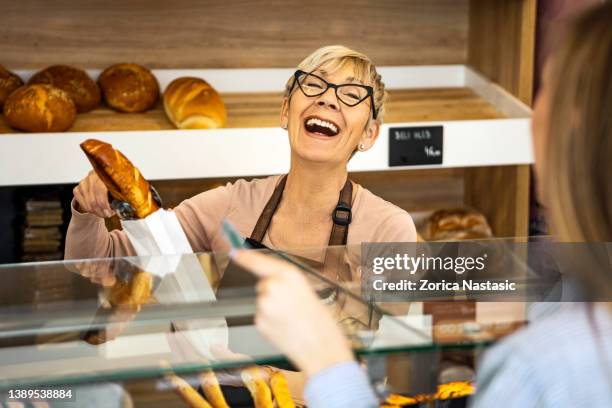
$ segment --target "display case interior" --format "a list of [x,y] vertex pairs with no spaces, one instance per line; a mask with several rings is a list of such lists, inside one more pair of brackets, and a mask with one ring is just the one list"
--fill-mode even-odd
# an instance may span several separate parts
[[[0,265],[4,283],[0,300],[0,361],[0,395],[8,390],[51,386],[74,389],[81,401],[92,398],[91,387],[98,387],[98,391],[120,389],[141,406],[165,403],[181,406],[175,378],[182,378],[198,388],[202,373],[215,372],[227,399],[237,398],[236,406],[240,406],[243,370],[256,367],[270,373],[280,370],[288,380],[294,401],[302,401],[302,376],[271,343],[256,330],[253,319],[255,308],[255,279],[232,263],[226,253],[204,253],[175,256],[141,257]],[[362,360],[372,382],[384,398],[390,394],[410,396],[427,395],[432,398],[439,386],[458,379],[442,372],[449,361],[461,361],[466,371],[473,367],[474,354],[521,326],[526,319],[522,303],[503,304],[478,302],[479,297],[456,303],[456,294],[444,291],[393,300],[378,297],[370,290],[362,264],[362,246],[347,246],[282,253],[301,265],[302,271],[348,337],[357,357]],[[312,261],[325,256],[328,251],[341,251],[343,261],[339,269],[320,269]],[[501,247],[513,245],[513,240],[487,242]],[[522,271],[523,265],[517,264],[517,271]]]

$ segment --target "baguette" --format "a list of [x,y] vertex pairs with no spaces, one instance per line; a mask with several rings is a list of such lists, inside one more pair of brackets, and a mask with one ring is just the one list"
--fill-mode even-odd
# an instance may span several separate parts
[[153,196],[149,182],[145,179],[136,167],[120,152],[107,143],[94,139],[88,139],[80,145],[87,156],[97,174],[104,183],[110,193],[115,199],[127,202],[135,209],[135,217],[141,219],[158,210],[160,207]]

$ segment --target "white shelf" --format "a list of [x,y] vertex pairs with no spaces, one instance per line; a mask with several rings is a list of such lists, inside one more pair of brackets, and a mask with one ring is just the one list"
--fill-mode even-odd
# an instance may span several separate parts
[[[178,130],[36,134],[0,134],[0,186],[77,183],[92,168],[78,145],[86,139],[95,138],[109,142],[119,149],[151,180],[252,176],[284,173],[289,169],[289,148],[286,131],[276,128],[238,128],[214,130]],[[529,121],[530,109],[503,90],[467,67],[454,65],[438,67],[382,67],[381,72],[389,89],[398,89],[432,87],[468,87],[508,117],[503,119],[438,121],[432,122],[388,123],[382,126],[380,138],[370,151],[356,155],[349,164],[349,172],[400,170],[408,167],[388,167],[389,127],[402,126],[441,125],[444,129],[443,164],[434,166],[412,166],[407,168],[437,168],[529,164],[533,162]],[[154,71],[163,87],[174,77],[185,75],[197,75],[205,77],[221,92],[266,92],[281,89],[291,69],[268,70],[172,70]],[[246,88],[241,85],[255,82],[248,78],[266,78],[260,81],[257,89]]]

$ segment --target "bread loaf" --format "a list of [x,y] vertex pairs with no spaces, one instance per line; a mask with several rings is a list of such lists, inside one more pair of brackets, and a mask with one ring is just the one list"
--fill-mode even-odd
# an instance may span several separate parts
[[449,241],[490,238],[492,235],[491,229],[485,217],[481,214],[473,210],[459,209],[446,209],[437,211],[431,215],[425,225],[423,233],[423,238],[427,241]]
[[64,65],[55,65],[40,71],[30,78],[27,84],[46,84],[54,86],[68,93],[73,100],[79,113],[87,112],[95,108],[100,102],[100,91],[97,84],[90,78],[86,72],[80,69]]
[[184,77],[176,79],[169,84],[164,93],[163,98],[165,112],[170,120],[177,128],[184,129],[202,129],[219,128],[225,126],[227,115],[225,106],[221,97],[214,88],[213,88],[203,79],[191,77]]
[[133,113],[146,111],[154,106],[159,96],[159,86],[157,80],[149,70],[139,65],[130,63],[128,64],[115,64],[105,69],[101,74],[98,80],[104,100],[110,107],[120,111]]
[[90,161],[94,169],[109,191],[115,199],[127,202],[133,207],[137,218],[144,218],[160,208],[154,198],[148,181],[144,178],[136,167],[120,152],[114,149],[110,144],[94,139],[88,139],[80,145]]
[[0,108],[1,110],[5,102],[11,93],[24,84],[20,77],[13,73],[7,70],[2,66],[0,66]]
[[11,127],[21,130],[32,132],[59,132],[64,131],[71,127],[75,120],[76,116],[76,108],[70,96],[65,92],[49,85],[43,85],[42,84],[25,86],[18,89],[11,94],[6,101],[4,107],[4,113],[6,121]]

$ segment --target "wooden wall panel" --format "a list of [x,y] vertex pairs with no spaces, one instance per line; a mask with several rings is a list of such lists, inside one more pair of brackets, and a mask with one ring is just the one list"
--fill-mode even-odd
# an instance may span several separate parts
[[295,65],[309,53],[320,46],[341,43],[366,53],[379,65],[407,65],[465,63],[467,55],[468,0],[394,0],[284,1],[160,0],[90,0],[21,0],[4,2],[0,16],[1,63],[11,68],[40,68],[53,63],[68,63],[87,68],[100,68],[116,62],[134,61],[156,68],[286,67]]
[[520,237],[528,235],[529,199],[529,166],[501,166],[497,167],[475,168],[465,169],[465,201],[466,205],[476,208],[486,216],[490,223],[494,235],[498,237]]
[[527,104],[531,105],[533,81],[536,12],[536,0],[471,0],[470,5],[469,20],[468,63],[502,86]]
[[[469,16],[468,63],[516,96],[526,104],[531,105],[533,92],[534,51],[536,12],[536,0],[471,0]],[[491,222],[494,233],[498,236],[526,236],[528,232],[529,208],[529,166],[504,166],[495,168],[476,168],[466,169],[465,183],[466,203],[484,212]]]

